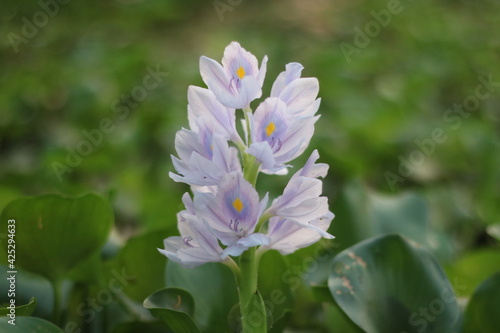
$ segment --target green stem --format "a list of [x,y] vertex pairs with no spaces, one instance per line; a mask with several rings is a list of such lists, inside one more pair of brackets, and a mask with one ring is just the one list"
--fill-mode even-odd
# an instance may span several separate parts
[[247,181],[251,183],[254,188],[255,188],[260,168],[260,164],[253,155],[252,155],[245,153],[243,155],[243,167],[244,177]]
[[61,281],[53,281],[53,307],[52,320],[55,325],[60,326],[61,324],[61,305],[62,289],[62,285]]
[[250,303],[251,303],[253,297],[257,292],[257,281],[258,275],[259,257],[256,253],[256,249],[254,246],[243,253],[240,258],[240,269],[241,273],[239,279],[237,279],[239,290],[239,296],[241,316],[243,331],[243,333],[250,333],[254,331],[250,321],[252,312],[254,311]]

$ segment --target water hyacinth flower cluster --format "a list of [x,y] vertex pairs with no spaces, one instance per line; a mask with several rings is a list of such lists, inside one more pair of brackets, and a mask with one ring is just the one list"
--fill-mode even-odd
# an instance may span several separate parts
[[[182,199],[186,209],[177,214],[179,236],[167,238],[160,252],[173,261],[187,267],[195,267],[208,262],[222,262],[231,267],[238,277],[241,309],[256,290],[256,270],[259,256],[267,250],[274,249],[285,255],[312,244],[323,238],[334,238],[327,231],[334,216],[329,210],[327,198],[322,196],[322,182],[319,178],[326,177],[328,165],[317,162],[319,155],[315,149],[303,167],[294,173],[280,196],[270,202],[267,194],[260,196],[255,187],[259,173],[283,175],[292,167],[289,163],[305,151],[313,135],[320,101],[318,97],[319,85],[317,78],[301,78],[303,66],[298,63],[289,63],[273,83],[270,96],[261,102],[253,112],[250,106],[251,102],[262,96],[262,86],[266,75],[267,55],[263,58],[259,68],[258,59],[235,42],[231,42],[225,49],[221,64],[212,59],[202,56],[200,60],[200,70],[202,78],[208,88],[192,86],[188,87],[188,112],[189,128],[178,131],[175,138],[177,157],[171,156],[176,173],[169,173],[174,181],[190,184],[193,194],[185,193]],[[242,309],[243,330],[245,331],[244,313]],[[241,126],[237,126],[237,118],[241,118]],[[242,109],[242,115],[237,115],[237,109]],[[239,265],[235,259],[241,256]]]

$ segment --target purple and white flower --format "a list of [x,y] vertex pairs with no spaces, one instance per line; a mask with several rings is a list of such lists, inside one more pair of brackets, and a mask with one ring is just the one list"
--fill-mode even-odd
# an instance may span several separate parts
[[186,183],[190,185],[205,186],[212,186],[218,184],[225,174],[236,171],[241,173],[241,166],[238,157],[238,152],[236,148],[230,147],[224,137],[218,134],[213,134],[214,130],[207,127],[203,122],[203,118],[198,118],[199,125],[197,133],[191,130],[183,129],[177,132],[175,140],[175,145],[179,158],[172,156],[172,161],[176,170],[180,175],[170,172],[169,175],[174,181]]
[[286,104],[281,99],[274,97],[270,97],[261,103],[251,118],[251,131],[252,143],[246,152],[254,156],[262,165],[263,171],[269,173],[276,173],[289,166],[285,164],[301,155],[308,146],[314,132],[314,124],[320,116],[296,116],[288,112]]
[[226,107],[219,102],[213,93],[213,92],[208,89],[195,86],[189,86],[188,91],[188,117],[190,128],[197,133],[199,130],[199,118],[203,118],[203,122],[216,130],[217,134],[221,135],[224,139],[233,141],[234,142],[243,142],[236,129],[235,120],[235,109]]
[[183,197],[183,201],[187,209],[178,214],[178,227],[181,236],[176,236],[170,237],[164,240],[164,249],[158,249],[159,251],[173,261],[181,264],[186,267],[192,268],[208,262],[219,262],[223,261],[222,254],[223,250],[220,246],[216,237],[211,228],[194,214],[194,208],[192,200],[187,193]]
[[321,197],[322,189],[322,182],[316,178],[326,176],[328,169],[328,165],[324,164],[316,164],[315,161],[320,157],[316,149],[308,159],[305,166],[294,174],[285,188],[283,194],[274,200],[265,213],[274,216],[278,216],[299,224],[304,227],[314,229],[322,236],[326,238],[333,238],[333,236],[317,226],[312,222],[331,213],[328,207],[328,201],[326,197]]
[[224,251],[224,255],[230,255],[237,256],[250,247],[261,245],[265,245],[269,243],[268,237],[260,233],[254,233],[255,228],[264,209],[267,204],[267,194],[263,200],[259,202],[259,197],[257,192],[249,182],[245,180],[241,174],[234,172],[225,176],[221,181],[215,194],[209,193],[197,193],[194,200],[195,210],[200,217],[207,222],[214,231],[218,238],[223,244],[228,246]]
[[[316,162],[320,156],[315,149],[304,166],[292,176],[281,196],[277,197],[267,209],[268,199],[267,193],[261,201],[254,186],[248,180],[256,182],[258,172],[281,174],[287,174],[288,163],[303,153],[309,144],[314,131],[314,126],[319,117],[316,113],[321,101],[318,97],[319,85],[316,78],[301,78],[303,66],[298,63],[289,63],[273,84],[270,97],[263,101],[252,114],[249,104],[255,99],[261,97],[263,81],[266,73],[267,55],[262,61],[259,69],[256,57],[244,49],[235,41],[226,46],[221,64],[207,57],[200,57],[200,73],[208,89],[192,86],[188,87],[188,117],[190,129],[183,129],[177,132],[175,139],[175,147],[178,157],[172,156],[172,161],[177,174],[169,173],[172,180],[189,184],[194,195],[193,200],[187,192],[182,198],[186,209],[177,214],[180,236],[170,237],[164,241],[164,249],[158,250],[173,261],[188,267],[194,267],[209,262],[224,262],[236,265],[229,256],[238,256],[251,247],[259,247],[262,251],[273,249],[288,254],[318,241],[322,238],[334,238],[327,231],[334,216],[329,210],[327,197],[322,196],[322,181],[317,178],[326,177],[328,165]],[[242,121],[244,140],[240,137],[236,128],[236,108],[244,109],[245,117]],[[247,154],[253,155],[256,159],[248,158]]]
[[200,59],[200,72],[203,80],[208,87],[214,94],[221,103],[227,107],[242,109],[249,106],[250,102],[262,96],[262,87],[267,67],[267,55],[263,58],[260,69],[258,67],[258,62],[255,56],[241,47],[238,42],[232,42],[226,47],[222,61],[222,65],[212,59],[202,56]]

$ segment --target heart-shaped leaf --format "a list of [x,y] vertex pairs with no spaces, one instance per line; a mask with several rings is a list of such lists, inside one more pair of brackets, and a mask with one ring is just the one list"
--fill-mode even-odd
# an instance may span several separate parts
[[[13,201],[6,206],[1,215],[0,228],[7,231],[7,223],[15,225],[15,236],[16,256],[15,265],[44,276],[53,282],[62,280],[69,271],[102,247],[106,240],[114,219],[112,209],[109,203],[101,197],[91,194],[76,198],[67,198],[53,194],[18,199]],[[7,249],[4,240],[1,248]]]
[[333,261],[328,284],[335,301],[352,320],[365,331],[371,333],[402,332],[419,332],[434,333],[452,332],[461,317],[452,288],[442,270],[435,260],[427,251],[397,235],[386,235],[362,242],[338,254]]
[[14,323],[9,317],[0,317],[0,332],[19,333],[35,332],[38,333],[64,333],[64,331],[60,328],[50,322],[40,318],[34,317],[16,316]]
[[145,299],[143,305],[156,317],[162,320],[173,333],[195,333],[200,331],[191,317],[194,312],[194,301],[192,296],[185,290],[177,288],[165,288],[155,292]]
[[500,308],[500,272],[498,272],[482,283],[476,290],[468,304],[464,316],[464,320],[463,333],[495,333],[499,331],[500,323],[500,318],[499,314]]

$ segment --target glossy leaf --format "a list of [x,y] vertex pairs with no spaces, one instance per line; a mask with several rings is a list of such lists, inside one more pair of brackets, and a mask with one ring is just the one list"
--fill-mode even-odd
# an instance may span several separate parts
[[165,273],[167,261],[166,257],[159,253],[157,248],[163,248],[163,239],[171,235],[172,231],[166,230],[159,230],[130,238],[126,244],[120,251],[113,265],[117,270],[125,270],[129,276],[134,276],[133,281],[125,286],[124,291],[128,296],[137,301],[141,302],[152,293],[161,288],[165,287]]
[[463,333],[498,333],[500,326],[500,272],[498,272],[482,283],[477,289],[470,300],[465,311]]
[[64,331],[60,328],[48,321],[40,318],[34,317],[16,316],[15,325],[9,324],[10,317],[0,317],[0,332],[19,333],[26,333],[30,332],[43,333],[64,333]]
[[194,311],[194,301],[192,296],[185,290],[177,288],[165,288],[155,292],[145,299],[144,303],[144,307],[148,309],[154,316],[162,320],[173,333],[194,333],[199,332],[199,330],[192,318]]
[[459,309],[451,286],[437,262],[426,250],[398,235],[386,235],[362,242],[338,254],[333,261],[328,285],[336,302],[353,322],[369,333],[400,332],[420,332],[433,333],[452,332],[459,320]]
[[6,224],[9,219],[15,219],[15,231],[16,258],[15,265],[46,277],[52,281],[61,281],[67,273],[102,247],[106,240],[114,220],[112,208],[106,200],[94,194],[90,194],[77,198],[67,198],[53,194],[17,199],[8,204],[3,211],[0,223],[1,230],[7,230]]
[[[32,297],[29,302],[28,304],[20,305],[16,307],[15,308],[15,315],[18,316],[31,316],[31,315],[34,311],[36,307],[37,301],[36,303],[36,298]],[[7,316],[10,312],[12,310],[7,307],[1,307],[0,310],[0,316]]]
[[229,312],[233,306],[238,300],[237,288],[233,274],[227,266],[217,263],[208,263],[195,268],[185,268],[175,262],[169,261],[167,265],[167,286],[181,288],[186,290],[193,296],[196,307],[193,318],[202,332],[223,332],[227,331],[227,320]]

